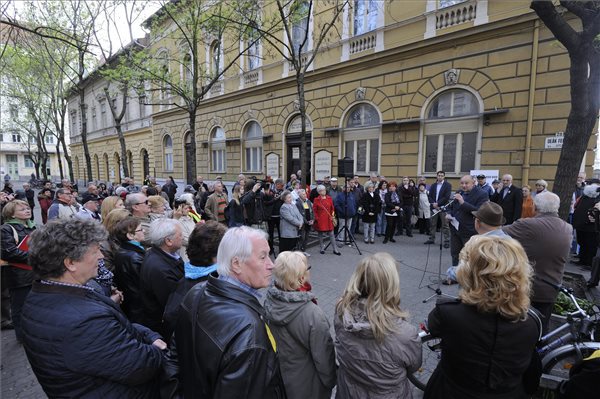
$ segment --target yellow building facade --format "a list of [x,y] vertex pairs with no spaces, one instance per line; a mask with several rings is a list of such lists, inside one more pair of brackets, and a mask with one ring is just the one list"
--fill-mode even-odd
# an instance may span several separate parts
[[[351,1],[344,10],[336,29],[341,35],[329,37],[306,75],[305,92],[309,132],[307,141],[311,180],[327,175],[337,176],[337,160],[345,156],[353,157],[355,173],[364,177],[374,173],[396,180],[402,176],[434,178],[436,170],[444,170],[451,181],[472,170],[497,170],[500,174],[511,173],[518,185],[544,178],[552,184],[560,151],[561,132],[565,129],[570,106],[569,56],[529,8],[529,1],[436,1],[378,2]],[[232,182],[239,173],[287,178],[299,168],[300,146],[296,80],[288,62],[265,44],[255,50],[262,56],[259,62],[250,62],[246,56],[216,84],[202,103],[196,117],[197,171],[189,170],[188,115],[181,110],[155,105],[151,115],[151,128],[127,132],[127,142],[133,156],[133,176],[138,180],[147,172],[163,179],[170,175],[182,181],[201,173],[208,181],[220,176]],[[116,135],[90,141],[90,152],[99,158],[99,166],[92,164],[100,178],[111,177],[109,171],[119,147]],[[313,43],[318,34],[319,18],[326,18],[329,11],[324,2],[317,2],[309,23]],[[590,143],[583,165],[591,176],[594,143]],[[81,146],[76,142],[71,148],[83,171]],[[153,45],[158,49],[164,47],[158,39]],[[210,59],[210,49],[206,50],[206,59]]]

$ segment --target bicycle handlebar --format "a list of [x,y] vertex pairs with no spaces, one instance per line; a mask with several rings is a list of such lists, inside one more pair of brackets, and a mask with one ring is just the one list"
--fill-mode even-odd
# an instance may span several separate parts
[[576,312],[571,313],[572,317],[574,315],[580,314],[584,317],[588,317],[587,313],[579,306],[579,304],[573,294],[573,289],[571,288],[556,284],[547,280],[542,278],[540,280],[549,285],[568,296],[577,309]]

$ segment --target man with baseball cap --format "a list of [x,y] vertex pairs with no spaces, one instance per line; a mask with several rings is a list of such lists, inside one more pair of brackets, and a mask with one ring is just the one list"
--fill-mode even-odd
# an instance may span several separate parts
[[484,174],[480,174],[476,176],[477,178],[477,183],[478,187],[487,192],[489,197],[492,198],[490,197],[494,194],[494,190],[486,181],[486,177]]

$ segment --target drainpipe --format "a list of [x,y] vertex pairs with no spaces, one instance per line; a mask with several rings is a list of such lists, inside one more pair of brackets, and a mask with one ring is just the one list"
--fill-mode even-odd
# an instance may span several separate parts
[[539,43],[539,19],[535,19],[534,24],[532,49],[531,62],[530,79],[527,118],[525,150],[523,166],[522,167],[522,185],[528,184],[529,179],[531,147],[533,128],[533,119],[534,109],[535,93],[537,73],[537,67]]

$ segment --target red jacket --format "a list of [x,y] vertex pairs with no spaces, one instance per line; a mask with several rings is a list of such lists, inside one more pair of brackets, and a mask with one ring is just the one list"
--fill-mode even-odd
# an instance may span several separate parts
[[313,202],[313,208],[315,220],[313,226],[313,230],[323,232],[332,231],[334,228],[332,220],[332,216],[336,214],[335,213],[333,202],[330,196],[327,195],[324,199],[320,196],[316,197]]

